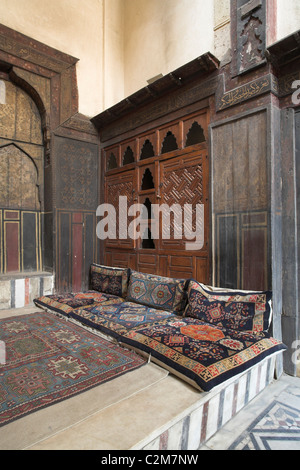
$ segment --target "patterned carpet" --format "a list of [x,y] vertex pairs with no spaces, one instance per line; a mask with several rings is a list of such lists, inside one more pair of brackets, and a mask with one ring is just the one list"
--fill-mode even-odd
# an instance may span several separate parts
[[48,313],[43,312],[2,319],[0,321],[0,340],[5,343],[5,360],[0,366],[0,426],[4,425],[29,413],[53,404],[99,385],[144,365],[146,361],[135,354],[105,340],[73,324]]

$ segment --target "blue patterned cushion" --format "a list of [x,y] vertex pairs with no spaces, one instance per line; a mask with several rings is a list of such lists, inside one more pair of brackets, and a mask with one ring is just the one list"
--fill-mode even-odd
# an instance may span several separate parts
[[171,311],[178,314],[183,313],[186,303],[187,298],[186,289],[188,281],[181,279],[176,279],[142,273],[131,270],[130,274],[127,300],[139,303],[153,308]]
[[119,297],[119,302],[113,300],[85,307],[74,309],[71,313],[71,317],[93,328],[118,339],[120,335],[124,335],[131,329],[142,326],[147,326],[151,324],[155,324],[159,321],[176,316],[167,311],[159,310],[131,302],[124,302]]
[[108,267],[95,264],[91,264],[91,288],[98,291],[108,294],[114,295],[125,298],[127,294],[128,280],[128,276],[129,270],[124,268],[120,268]]
[[192,317],[217,326],[243,331],[250,331],[255,332],[268,331],[271,321],[272,314],[271,303],[271,292],[255,292],[249,291],[229,290],[209,287],[195,281],[191,281],[188,288],[188,303],[184,313],[184,317]]

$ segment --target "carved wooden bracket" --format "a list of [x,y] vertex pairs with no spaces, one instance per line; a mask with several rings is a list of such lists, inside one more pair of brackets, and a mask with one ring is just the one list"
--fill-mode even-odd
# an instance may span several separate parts
[[237,73],[239,74],[244,73],[265,63],[266,59],[264,54],[266,47],[266,0],[251,0],[246,3],[242,0],[237,0],[237,22],[236,26],[237,56]]

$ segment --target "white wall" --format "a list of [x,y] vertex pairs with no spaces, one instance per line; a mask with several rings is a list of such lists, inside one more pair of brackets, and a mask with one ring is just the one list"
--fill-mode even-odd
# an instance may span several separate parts
[[[50,0],[0,0],[0,22],[7,26],[48,45],[78,58],[77,70],[79,97],[79,111],[91,117],[110,107],[146,85],[148,80],[159,74],[166,74],[209,51],[215,54],[220,61],[230,46],[230,0]],[[278,40],[300,28],[300,0],[278,0]]]
[[277,41],[287,36],[300,29],[300,0],[277,0]]
[[0,0],[0,23],[59,50],[78,58],[77,71],[79,98],[79,112],[92,117],[148,84],[147,80],[160,73],[166,74],[204,53],[208,51],[214,52],[214,38],[213,27],[214,21],[213,0],[53,0]]
[[214,2],[210,0],[123,0],[125,4],[124,23],[124,48],[125,70],[125,94],[129,95],[147,85],[147,80],[159,74],[166,74],[172,71],[208,51],[213,52],[214,44],[213,26],[214,22]]
[[79,104],[80,112],[91,116],[97,113],[102,107],[102,93],[98,93],[102,88],[102,60],[103,38],[101,33],[103,8],[101,0],[52,0],[0,0],[0,23],[59,50],[81,59],[77,66],[77,71],[79,94]]

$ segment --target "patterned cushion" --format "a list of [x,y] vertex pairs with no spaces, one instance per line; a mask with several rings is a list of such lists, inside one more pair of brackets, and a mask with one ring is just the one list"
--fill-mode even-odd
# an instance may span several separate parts
[[88,291],[86,292],[75,293],[55,294],[41,297],[34,299],[34,303],[38,306],[48,311],[52,311],[63,315],[69,317],[72,311],[77,308],[91,305],[95,303],[104,302],[108,300],[111,297],[95,291]]
[[103,266],[95,264],[91,264],[91,288],[101,292],[118,296],[125,298],[127,294],[128,278],[129,270],[124,268],[116,268]]
[[255,332],[268,331],[270,324],[272,315],[271,302],[271,292],[256,292],[232,290],[223,290],[206,286],[195,281],[191,281],[188,288],[188,303],[183,316],[197,318],[205,322],[219,326],[244,331],[251,331]]
[[72,310],[71,317],[93,328],[118,339],[120,335],[124,335],[130,329],[151,324],[164,319],[170,318],[174,316],[172,313],[151,308],[131,302],[121,302],[110,301],[106,302]]
[[150,274],[145,274],[131,270],[130,275],[127,300],[139,303],[153,308],[167,310],[176,313],[182,313],[185,307],[187,298],[186,290],[187,282],[186,280],[163,277]]
[[165,320],[149,326],[132,329],[122,338],[122,343],[136,350],[140,350],[147,354],[151,354],[151,359],[200,390],[209,391],[217,385],[247,370],[265,358],[286,349],[284,345],[265,332],[255,334],[236,330],[228,330],[224,328],[202,322],[198,319],[178,316],[174,318]]

